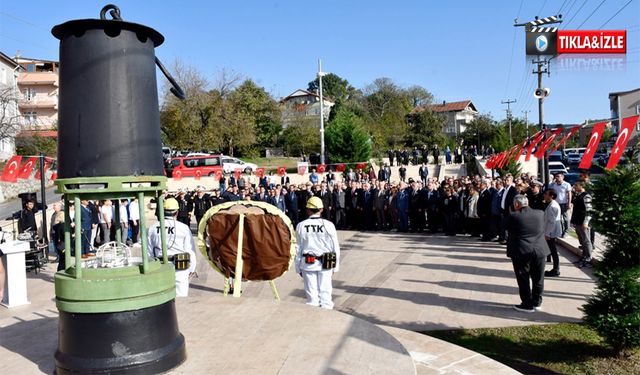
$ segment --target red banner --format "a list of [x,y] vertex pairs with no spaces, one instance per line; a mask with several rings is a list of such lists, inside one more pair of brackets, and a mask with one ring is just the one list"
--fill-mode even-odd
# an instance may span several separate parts
[[344,164],[338,164],[336,167],[336,171],[339,172],[344,172],[346,169],[346,165]]
[[557,54],[625,54],[627,49],[626,46],[626,30],[558,30],[557,35]]
[[15,155],[6,162],[4,170],[0,177],[0,181],[9,182],[16,182],[22,157],[17,155]]
[[561,140],[554,148],[551,152],[551,153],[555,152],[558,148],[566,142],[570,137],[581,129],[581,127],[580,125],[572,128]]
[[277,174],[280,176],[284,176],[286,173],[286,167],[282,166],[281,166],[277,168]]
[[610,157],[607,164],[606,169],[609,170],[615,168],[619,161],[633,132],[634,127],[636,126],[640,117],[639,115],[635,116],[624,118],[615,143],[612,149]]
[[362,170],[366,167],[366,163],[357,163],[356,165],[356,169],[358,169]]
[[325,164],[321,164],[317,166],[317,172],[320,173],[324,173],[326,169],[326,165]]
[[545,134],[546,134],[546,130],[537,132],[534,136],[533,136],[531,141],[527,147],[527,153],[525,159],[525,161],[529,161],[532,155],[533,151],[533,150],[538,143],[543,139]]
[[605,127],[605,122],[601,122],[595,124],[588,144],[582,159],[578,167],[578,168],[583,169],[589,169],[592,163],[593,157],[601,140]]
[[237,181],[240,177],[243,171],[242,168],[235,168],[234,172],[234,176]]
[[265,174],[266,171],[265,168],[260,167],[256,169],[256,175],[258,178],[262,178]]
[[[49,168],[51,164],[51,163],[49,160],[45,159],[44,164],[44,168],[43,168],[45,175],[46,173],[46,172]],[[36,171],[35,179],[41,179],[40,169],[38,167],[37,173]]]
[[38,159],[37,157],[31,157],[27,159],[18,173],[17,178],[20,179],[28,179],[32,173],[33,169],[37,163]]
[[541,145],[536,151],[534,154],[535,157],[539,159],[544,157],[545,152],[549,147],[553,141],[558,135],[562,133],[563,129],[564,128],[558,128],[553,131],[552,131],[550,135]]

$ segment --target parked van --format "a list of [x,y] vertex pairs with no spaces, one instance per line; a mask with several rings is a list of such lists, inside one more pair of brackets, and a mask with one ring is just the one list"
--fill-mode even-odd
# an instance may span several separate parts
[[221,157],[220,155],[209,155],[207,156],[183,157],[178,157],[172,158],[167,169],[167,177],[190,177],[213,176],[217,170],[222,170]]

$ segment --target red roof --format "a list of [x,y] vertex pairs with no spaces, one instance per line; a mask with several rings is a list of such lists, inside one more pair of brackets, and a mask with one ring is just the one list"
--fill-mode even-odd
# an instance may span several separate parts
[[449,102],[445,102],[438,104],[431,104],[419,106],[413,109],[412,113],[417,113],[422,111],[426,109],[436,113],[451,112],[456,112],[465,110],[468,107],[477,112],[477,110],[471,100],[463,100],[465,101]]
[[18,137],[34,137],[36,136],[41,137],[46,137],[57,138],[59,133],[55,130],[25,130],[20,132],[17,136]]

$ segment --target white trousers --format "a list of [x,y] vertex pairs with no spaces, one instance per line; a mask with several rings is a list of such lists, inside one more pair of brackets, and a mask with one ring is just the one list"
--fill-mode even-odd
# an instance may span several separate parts
[[176,271],[175,281],[176,293],[176,297],[187,297],[189,290],[189,273],[188,269],[183,271]]
[[307,299],[306,305],[317,306],[327,309],[333,309],[332,294],[332,278],[333,270],[325,270],[321,271],[302,271],[304,283],[304,287]]

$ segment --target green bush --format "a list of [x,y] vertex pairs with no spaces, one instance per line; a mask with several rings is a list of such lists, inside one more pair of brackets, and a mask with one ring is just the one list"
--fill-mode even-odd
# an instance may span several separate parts
[[618,354],[624,354],[630,349],[640,347],[640,165],[633,164],[625,167],[620,167],[607,173],[590,187],[593,194],[593,224],[598,232],[606,237],[606,248],[603,258],[596,267],[595,273],[598,279],[596,293],[589,298],[583,309],[585,314],[584,319],[590,326],[594,327],[607,343],[611,345]]

